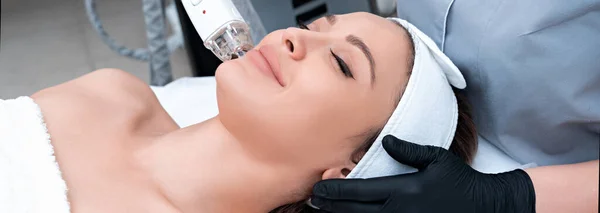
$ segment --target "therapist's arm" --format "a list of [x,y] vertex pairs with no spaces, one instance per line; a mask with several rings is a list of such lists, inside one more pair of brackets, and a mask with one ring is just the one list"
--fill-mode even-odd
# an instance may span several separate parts
[[526,171],[532,180],[535,189],[536,199],[536,209],[538,213],[571,212],[598,212],[599,174],[599,160],[582,163],[566,165],[550,166],[527,169]]

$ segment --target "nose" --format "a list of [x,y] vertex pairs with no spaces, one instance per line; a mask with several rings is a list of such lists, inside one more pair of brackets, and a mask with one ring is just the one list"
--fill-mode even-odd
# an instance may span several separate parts
[[287,52],[291,57],[292,59],[297,60],[301,60],[305,57],[306,53],[306,45],[304,40],[302,34],[301,30],[296,28],[288,28],[283,32],[281,42],[286,48]]

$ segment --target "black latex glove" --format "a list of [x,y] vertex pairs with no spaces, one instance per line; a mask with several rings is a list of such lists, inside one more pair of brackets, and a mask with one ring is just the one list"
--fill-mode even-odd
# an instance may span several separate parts
[[442,148],[431,146],[424,146],[400,140],[388,134],[383,140],[383,147],[398,162],[417,168],[419,171],[414,173],[371,179],[346,179],[324,180],[315,185],[313,191],[312,204],[323,210],[338,213],[371,213],[380,212],[384,213],[425,212],[450,212],[454,213],[473,212],[481,213],[485,212],[508,213],[521,212],[526,213],[535,212],[535,195],[533,185],[530,178],[526,172],[520,169],[509,172],[497,174],[486,174],[476,171],[452,153]]

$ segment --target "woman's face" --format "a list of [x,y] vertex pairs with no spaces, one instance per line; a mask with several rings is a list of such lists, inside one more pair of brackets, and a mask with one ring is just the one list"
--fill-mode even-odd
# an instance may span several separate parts
[[244,142],[244,146],[260,159],[280,163],[288,163],[303,174],[322,174],[331,169],[329,177],[339,176],[342,169],[351,169],[355,166],[349,156],[372,133],[383,126],[393,111],[408,79],[409,38],[407,33],[400,27],[388,20],[368,13],[352,13],[321,18],[308,25],[308,29],[290,28],[276,31],[269,34],[251,51],[244,57],[223,63],[216,72],[219,119],[237,139]]

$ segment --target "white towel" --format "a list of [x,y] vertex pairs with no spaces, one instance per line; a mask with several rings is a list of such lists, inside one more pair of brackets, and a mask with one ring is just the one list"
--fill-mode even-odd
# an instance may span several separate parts
[[415,54],[414,65],[404,93],[398,105],[370,149],[347,177],[352,178],[366,178],[396,175],[416,171],[415,169],[399,163],[387,154],[382,145],[382,138],[386,135],[390,134],[404,140],[423,145],[430,145],[449,149],[456,129],[458,114],[458,107],[456,98],[453,91],[452,86],[461,89],[466,88],[466,82],[459,70],[439,49],[432,40],[413,25],[404,20],[395,18],[388,19],[402,25],[407,29],[413,41]]
[[0,100],[0,213],[70,213],[66,192],[66,184],[62,177],[57,163],[53,154],[53,148],[50,142],[50,136],[47,131],[42,114],[37,104],[30,97],[22,97],[11,100]]
[[[466,86],[466,82],[460,71],[453,63],[436,45],[429,37],[413,25],[404,20],[395,18],[388,19],[402,25],[407,29],[414,43],[415,56],[413,70],[402,98],[378,137],[362,159],[346,178],[368,178],[395,175],[416,172],[414,168],[401,164],[388,155],[382,145],[382,138],[386,135],[390,134],[404,140],[423,145],[430,145],[449,149],[454,137],[457,124],[458,112],[457,101],[451,86],[463,90]],[[508,171],[518,168],[526,168],[536,165],[520,165],[501,151],[480,137],[479,149],[472,166],[476,169],[488,173],[495,173]]]

